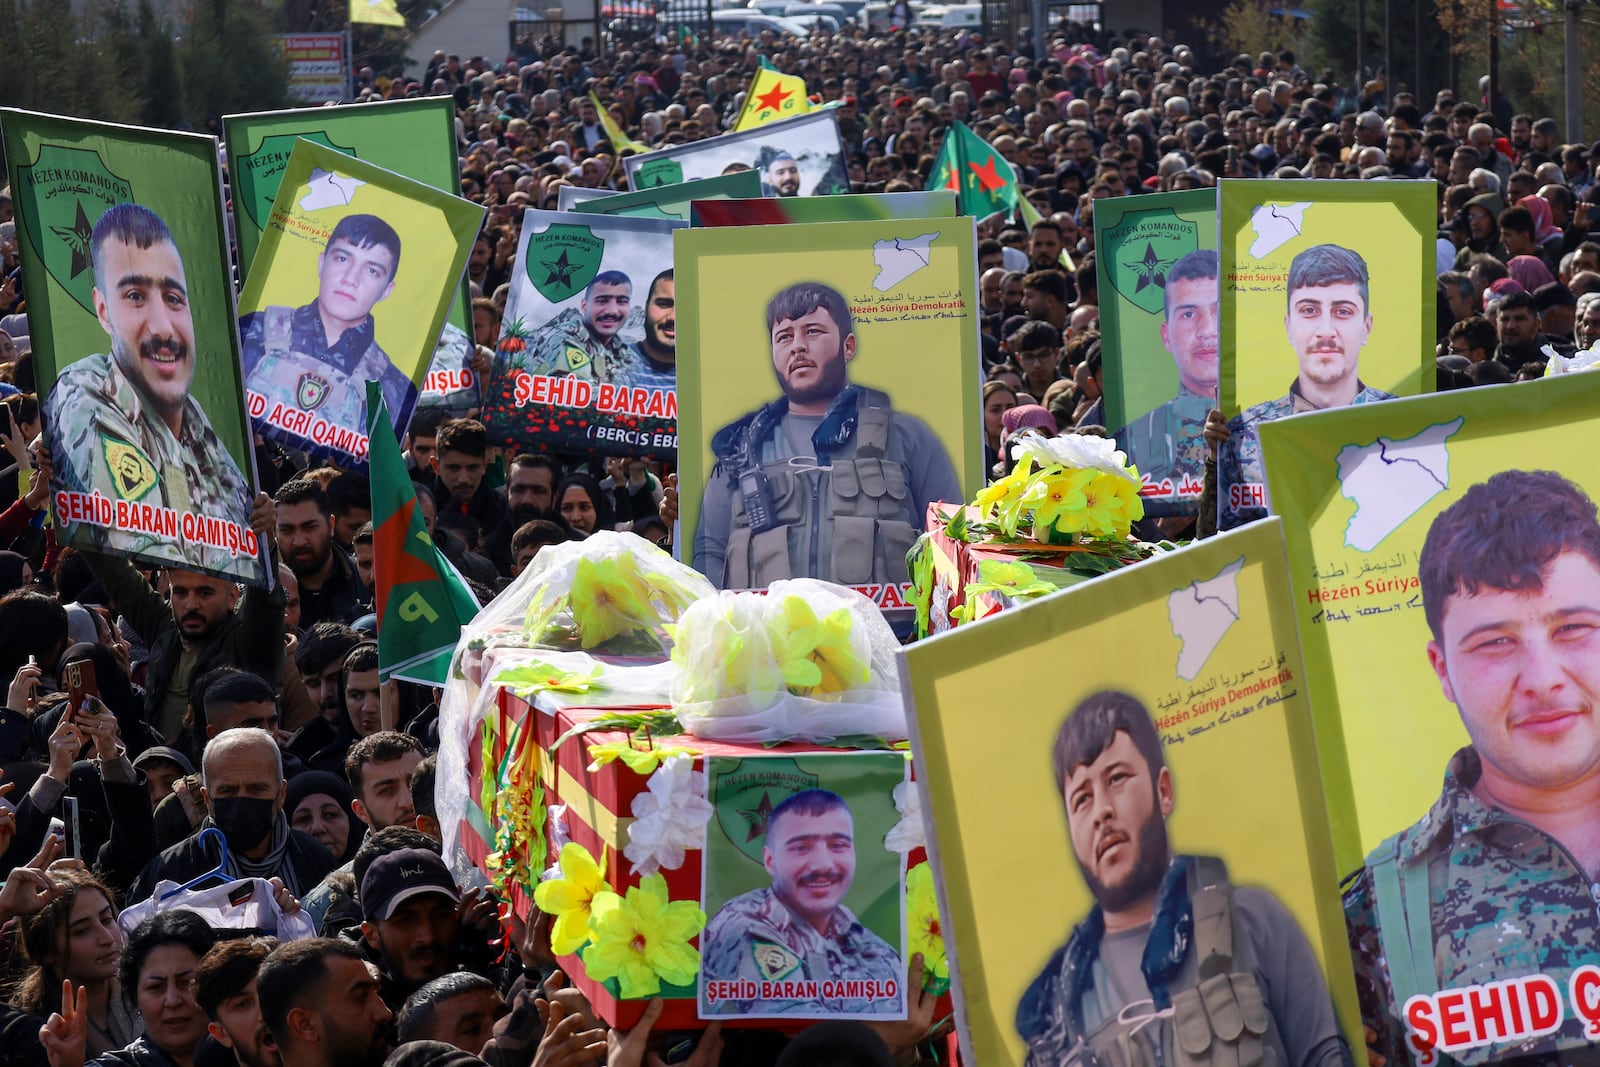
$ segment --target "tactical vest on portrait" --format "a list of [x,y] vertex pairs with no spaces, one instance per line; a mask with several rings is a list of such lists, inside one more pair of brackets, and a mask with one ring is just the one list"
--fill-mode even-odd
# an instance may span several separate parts
[[724,588],[763,588],[772,582],[793,577],[815,577],[847,585],[907,581],[905,557],[920,531],[906,518],[909,493],[900,445],[892,432],[894,419],[887,395],[874,390],[857,389],[854,433],[846,440],[826,449],[818,444],[815,464],[804,458],[759,463],[760,448],[772,434],[782,432],[775,404],[760,410],[736,438],[722,465],[733,477],[732,525],[727,544]]
[[[1197,969],[1197,984],[1171,993],[1171,1007],[1158,1012],[1150,998],[1128,1004],[1119,1014],[1083,1037],[1065,1062],[1076,1067],[1285,1067],[1276,1060],[1282,1040],[1269,1034],[1274,1028],[1264,995],[1255,976],[1255,961],[1248,936],[1236,919],[1226,867],[1219,858],[1195,857],[1198,888],[1190,893],[1193,922],[1193,947]],[[1045,1067],[1030,1057],[1030,1065]]]
[[[294,307],[270,306],[262,311],[263,319],[264,354],[249,376],[247,386],[266,397],[269,404],[282,401],[340,426],[364,428],[365,405],[365,383],[355,381],[341,370],[316,357],[294,352],[292,347]],[[374,338],[356,364],[361,367],[374,358],[382,359],[383,355]]]

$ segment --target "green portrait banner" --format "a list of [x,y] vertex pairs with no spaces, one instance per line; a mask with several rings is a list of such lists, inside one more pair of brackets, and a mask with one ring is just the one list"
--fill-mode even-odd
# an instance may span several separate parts
[[1216,194],[1209,188],[1102,200],[1094,217],[1106,424],[1141,475],[1146,516],[1195,514],[1203,488],[1207,448],[1203,435],[1205,419],[1217,402],[1220,332]]
[[719,588],[764,588],[778,578],[813,577],[855,587],[885,608],[910,604],[905,555],[921,531],[930,502],[967,500],[983,484],[978,381],[975,227],[970,216],[932,219],[681,230],[675,234],[675,263],[685,296],[680,303],[679,429],[680,515],[686,557]]
[[762,185],[758,195],[782,197],[835,195],[849,192],[848,162],[835,109],[827,109],[737,132],[729,132],[704,140],[675,145],[659,151],[623,157],[622,161],[630,188],[637,191],[748,170],[757,172]]
[[1595,695],[1600,689],[1600,478],[1591,457],[1600,376],[1579,372],[1522,384],[1458,391],[1283,420],[1263,428],[1261,439],[1274,511],[1284,519],[1293,590],[1340,873],[1348,876],[1345,904],[1366,1026],[1377,1035],[1372,1053],[1394,1062],[1445,1055],[1448,1062],[1585,1062],[1594,1055],[1600,969],[1592,839],[1600,765]]
[[900,751],[788,756],[710,757],[706,760],[708,797],[714,812],[703,851],[702,902],[708,921],[700,942],[699,1013],[702,1018],[795,1018],[862,1017],[884,1020],[906,1018],[903,855],[888,848],[887,838],[901,821],[895,795],[908,779],[908,762]]
[[683,224],[672,219],[528,210],[524,216],[521,240],[482,415],[493,443],[503,447],[566,453],[671,459],[677,451],[676,310],[672,231]]
[[248,523],[256,482],[249,424],[245,414],[219,165],[214,138],[88,122],[7,109],[0,111],[44,425],[54,464],[52,494],[60,545],[126,556],[151,565],[202,571],[257,585],[268,584],[266,557]]
[[1429,392],[1434,386],[1436,183],[1429,181],[1294,181],[1227,179],[1220,184],[1221,328],[1220,408],[1229,421],[1230,438],[1218,451],[1219,528],[1229,529],[1267,513],[1270,507],[1260,458],[1259,425],[1288,415]]
[[762,196],[760,176],[754,171],[744,170],[711,178],[646,189],[637,192],[606,195],[578,200],[570,195],[578,190],[566,185],[559,191],[558,208],[562,211],[676,220],[689,223],[691,202],[700,199],[714,200]]
[[398,438],[408,421],[482,219],[483,207],[303,138],[290,155],[253,269],[239,298],[240,335],[249,412],[258,433],[351,469],[365,470],[369,445],[366,429],[365,381],[379,381]]
[[915,192],[866,194],[845,194],[823,198],[789,198],[731,199],[697,202],[693,205],[691,219],[693,225],[707,227],[951,217],[956,215],[956,194],[947,189]]
[[[459,159],[455,138],[455,114],[450,97],[431,97],[346,106],[305,108],[224,116],[223,122],[241,279],[247,279],[296,139],[302,137],[450,194],[459,191]],[[417,403],[418,408],[441,407],[459,416],[480,404],[480,385],[469,365],[474,351],[469,280],[463,276],[458,297],[451,307]]]
[[[1347,1048],[1360,1049],[1358,1013],[1279,521],[1268,520],[1087,582],[902,649],[901,676],[914,722],[911,732],[964,1061],[993,1067],[1162,1061],[1118,1058],[1117,1047],[1152,1042],[1173,1062],[1348,1063]],[[1008,703],[1003,727],[987,714],[998,688],[1028,676],[1038,684]],[[1040,672],[1040,666],[1068,662],[1071,672]],[[1174,1048],[1206,1053],[1192,1061]]]

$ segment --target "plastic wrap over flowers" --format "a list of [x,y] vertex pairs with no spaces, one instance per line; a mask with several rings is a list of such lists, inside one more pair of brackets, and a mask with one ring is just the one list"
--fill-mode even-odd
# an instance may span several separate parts
[[672,692],[674,708],[684,726],[698,737],[735,741],[825,740],[858,733],[899,740],[907,736],[895,657],[896,639],[874,603],[846,587],[810,579],[773,582],[766,594],[722,592],[693,604],[674,627],[673,663],[678,669]]
[[715,593],[704,577],[636,535],[601,531],[584,540],[546,547],[507,592],[522,590],[526,604],[523,627],[528,645],[557,649],[582,649],[620,655],[659,655],[669,647],[666,629],[692,602]]
[[1550,376],[1592,369],[1600,362],[1600,342],[1588,348],[1576,350],[1571,356],[1563,356],[1553,346],[1545,345],[1541,349],[1547,358],[1545,376]]

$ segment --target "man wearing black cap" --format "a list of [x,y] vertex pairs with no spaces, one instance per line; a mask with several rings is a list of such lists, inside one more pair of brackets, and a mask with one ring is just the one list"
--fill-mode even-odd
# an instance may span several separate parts
[[1577,300],[1569,288],[1559,282],[1548,282],[1534,291],[1534,299],[1542,332],[1554,341],[1571,342],[1574,336]]
[[358,894],[363,914],[362,934],[383,973],[383,996],[392,1009],[397,1010],[410,994],[428,982],[456,968],[461,920],[458,909],[462,898],[455,881],[439,855],[425,849],[413,848],[390,852],[374,860],[364,875]]

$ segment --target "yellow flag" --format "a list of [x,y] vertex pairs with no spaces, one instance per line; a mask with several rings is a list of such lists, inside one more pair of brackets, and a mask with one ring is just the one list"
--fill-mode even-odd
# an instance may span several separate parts
[[406,24],[404,17],[397,8],[397,0],[350,0],[349,19],[350,23],[359,23],[392,26],[404,28]]
[[774,121],[796,117],[808,113],[811,109],[804,80],[798,76],[784,74],[771,68],[761,67],[752,83],[738,118],[733,127],[735,133]]
[[594,106],[603,129],[615,152],[619,155],[625,151],[636,153],[645,153],[651,151],[650,147],[636,140],[629,138],[616,124],[614,120],[591,90],[589,97]]

